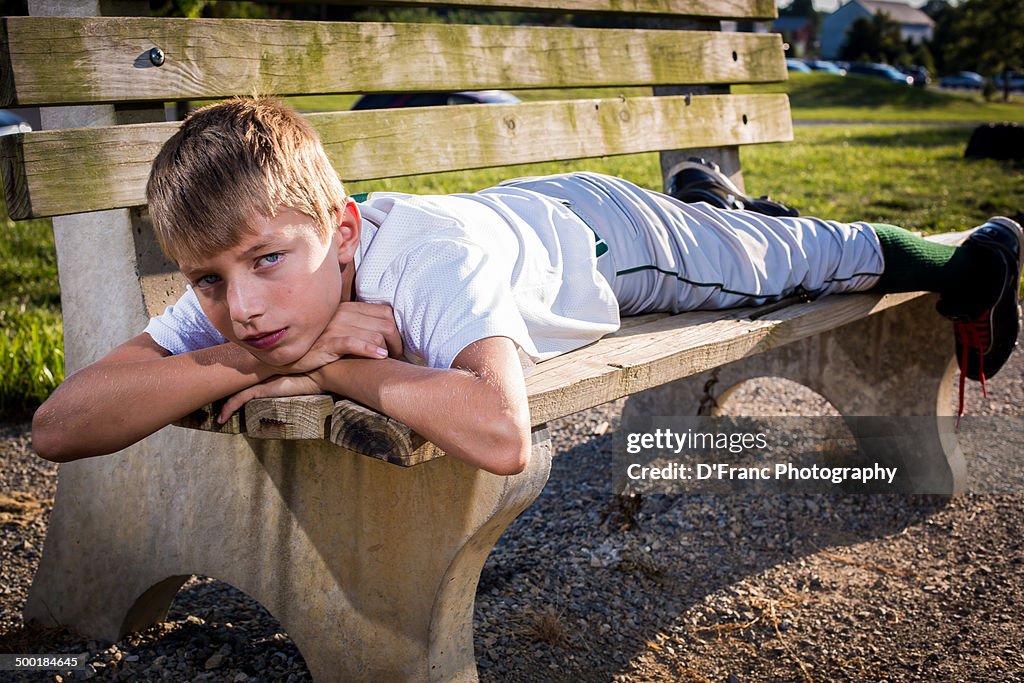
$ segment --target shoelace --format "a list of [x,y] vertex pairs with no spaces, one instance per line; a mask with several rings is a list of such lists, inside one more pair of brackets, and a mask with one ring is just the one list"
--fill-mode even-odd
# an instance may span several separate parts
[[956,426],[958,430],[964,407],[964,400],[966,373],[970,353],[977,353],[979,362],[979,375],[983,393],[983,397],[987,398],[986,378],[984,372],[984,359],[985,351],[990,347],[990,309],[986,311],[971,321],[954,321],[954,334],[962,349],[960,366],[959,397],[958,413]]

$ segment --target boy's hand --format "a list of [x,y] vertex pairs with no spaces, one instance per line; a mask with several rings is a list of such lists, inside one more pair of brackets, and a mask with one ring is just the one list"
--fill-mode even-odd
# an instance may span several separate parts
[[301,374],[275,376],[235,394],[227,399],[218,416],[218,422],[223,425],[231,416],[235,412],[249,401],[256,398],[279,397],[310,395],[324,393],[320,386],[309,375]]
[[328,325],[304,356],[291,365],[279,368],[283,374],[300,374],[312,371],[346,356],[357,356],[371,358],[402,357],[403,343],[396,325],[392,308],[385,304],[346,301],[340,304]]

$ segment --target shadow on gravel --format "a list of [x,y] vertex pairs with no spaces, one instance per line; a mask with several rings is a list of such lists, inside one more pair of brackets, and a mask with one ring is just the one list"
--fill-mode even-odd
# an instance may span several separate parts
[[537,501],[507,530],[485,566],[477,596],[476,649],[481,681],[609,681],[637,675],[636,662],[646,655],[668,654],[669,666],[636,680],[707,680],[684,666],[687,639],[717,638],[760,622],[769,632],[780,623],[774,616],[775,603],[751,597],[744,604],[763,607],[744,612],[733,603],[701,604],[714,593],[728,592],[743,580],[784,565],[791,566],[794,592],[821,590],[821,577],[799,567],[801,558],[822,551],[898,534],[909,526],[921,524],[948,504],[948,497],[881,495],[646,495],[641,499],[620,500],[611,490],[611,437],[604,436],[557,455],[548,486]]
[[38,671],[6,672],[0,680],[15,682],[54,681],[54,674],[63,673],[64,680],[118,681],[151,680],[257,683],[268,680],[282,680],[298,683],[312,680],[301,654],[275,618],[255,600],[231,585],[206,577],[192,577],[177,594],[165,621],[139,632],[130,634],[116,643],[88,639],[65,627],[47,628],[34,623],[0,634],[0,654],[37,654],[48,653],[81,654],[88,668],[74,672],[50,670],[49,675]]

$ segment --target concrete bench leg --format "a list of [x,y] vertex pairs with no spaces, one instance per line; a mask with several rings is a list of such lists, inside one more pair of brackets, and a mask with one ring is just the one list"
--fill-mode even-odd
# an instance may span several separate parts
[[[627,401],[622,416],[697,415],[709,397],[722,404],[732,389],[747,379],[768,376],[784,377],[809,387],[830,401],[848,421],[863,453],[881,463],[893,463],[911,472],[917,492],[951,494],[963,491],[967,480],[964,459],[952,427],[951,404],[957,373],[950,323],[934,311],[935,297],[925,296],[870,316],[859,321],[725,365],[718,368],[637,394]],[[873,421],[866,430],[862,421],[848,419],[857,416],[923,416],[916,420]],[[902,439],[891,438],[893,429],[903,430]]]
[[472,626],[473,606],[480,569],[502,530],[538,495],[549,475],[551,452],[547,430],[536,431],[533,458],[527,470],[513,477],[499,477],[469,467],[449,457],[403,469],[320,442],[264,441],[171,428],[118,455],[61,465],[57,497],[42,560],[29,596],[25,619],[69,625],[84,635],[114,640],[163,619],[178,588],[193,573],[224,580],[255,598],[279,620],[302,652],[316,681],[464,681],[476,679]]

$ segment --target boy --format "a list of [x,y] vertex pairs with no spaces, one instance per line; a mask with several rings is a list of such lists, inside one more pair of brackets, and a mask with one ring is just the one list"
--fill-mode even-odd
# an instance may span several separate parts
[[[514,180],[474,194],[426,197],[377,192],[360,204],[347,197],[316,136],[302,117],[272,99],[240,99],[203,108],[191,115],[156,157],[146,193],[160,245],[190,281],[191,289],[142,333],[68,379],[34,415],[33,438],[38,453],[62,462],[117,451],[215,399],[227,397],[221,421],[251,398],[329,392],[353,398],[406,424],[452,456],[497,474],[519,473],[530,455],[530,427],[522,360],[539,361],[584,345],[618,328],[620,314],[717,308],[763,303],[799,292],[939,291],[939,311],[953,319],[962,375],[983,381],[997,372],[1015,345],[1023,243],[1020,226],[1005,217],[989,220],[959,248],[935,245],[892,226],[869,226],[717,208],[746,198],[711,166],[687,169],[675,192],[712,202],[688,204],[611,177],[584,173]],[[145,411],[107,413],[104,405],[146,405]]]

